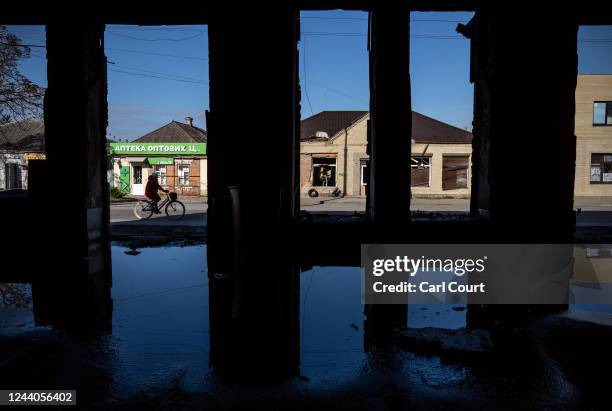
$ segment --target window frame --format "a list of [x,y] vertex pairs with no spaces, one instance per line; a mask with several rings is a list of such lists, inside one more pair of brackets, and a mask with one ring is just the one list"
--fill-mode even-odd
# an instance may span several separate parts
[[360,185],[362,186],[366,186],[369,184],[365,180],[367,177],[366,173],[364,173],[364,169],[368,169],[369,165],[369,160],[367,159],[363,159],[361,160],[360,161]]
[[[608,116],[609,118],[608,111],[612,112],[612,101],[594,101],[593,104],[593,109],[592,122],[594,127],[601,127],[612,126],[612,121],[608,122]],[[604,122],[602,123],[596,123],[595,120],[595,105],[598,104],[604,104]],[[612,114],[610,117],[612,118]]]
[[[471,176],[471,166],[472,154],[454,154],[442,154],[442,191],[463,190],[471,190],[470,182]],[[455,159],[460,158],[467,158],[465,181],[466,180],[465,186],[458,186],[454,188],[445,188],[445,159],[450,159],[453,158]]]
[[[153,165],[153,171],[158,173],[159,177],[159,184],[162,186],[167,186],[167,166],[165,165],[161,165],[157,164],[159,165]],[[163,168],[163,172],[162,174],[162,170]]]
[[[337,157],[318,157],[312,156],[311,177],[311,187],[337,187],[337,167],[338,161]],[[315,167],[322,167],[320,166],[330,167],[333,171],[333,180],[334,184],[332,185],[328,184],[327,186],[321,185],[315,185]],[[334,164],[328,164],[324,162],[317,163],[315,160],[319,160],[326,159],[334,160]]]
[[[411,188],[432,188],[432,155],[412,155],[410,159],[411,161],[410,167],[411,169]],[[415,161],[423,163],[423,160],[426,160],[428,164],[422,167],[428,169],[428,184],[425,186],[412,185],[412,169],[417,169],[423,164],[414,164]]]
[[[612,184],[612,181],[603,181],[604,167],[604,156],[608,156],[612,157],[612,153],[590,153],[591,157],[590,159],[589,176],[589,184],[593,184],[595,185],[602,184],[606,185],[607,184]],[[601,159],[599,169],[600,181],[592,181],[593,157],[598,155]],[[612,169],[612,161],[608,161],[610,162]]]
[[[177,165],[177,171],[178,185],[181,186],[190,186],[191,184],[191,164],[185,163],[180,163],[178,164]],[[186,167],[188,171],[187,178],[186,182],[185,180],[184,171],[182,177],[180,171],[182,167]]]
[[[141,165],[132,165],[132,185],[142,185],[143,183],[143,166]],[[137,169],[140,169],[139,173],[136,172]]]

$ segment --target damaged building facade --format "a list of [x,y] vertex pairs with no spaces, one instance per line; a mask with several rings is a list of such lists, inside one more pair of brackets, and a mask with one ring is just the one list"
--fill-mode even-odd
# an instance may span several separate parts
[[207,194],[207,160],[206,151],[207,135],[206,131],[193,125],[192,117],[187,117],[184,123],[173,121],[143,136],[128,143],[115,142],[110,144],[110,153],[113,159],[113,173],[112,184],[123,192],[135,196],[143,196],[148,178],[154,171],[158,173],[158,180],[161,186],[182,195],[191,196],[202,196]]
[[[301,121],[300,170],[301,193],[313,196],[320,195],[332,195],[365,196],[369,175],[369,156],[367,152],[369,113],[365,111],[324,111]],[[442,122],[416,112],[412,112],[412,127],[411,141],[410,167],[411,171],[410,185],[413,197],[453,197],[460,198],[469,197],[471,188],[470,177],[472,146],[472,133]],[[395,184],[402,184],[398,179]]]

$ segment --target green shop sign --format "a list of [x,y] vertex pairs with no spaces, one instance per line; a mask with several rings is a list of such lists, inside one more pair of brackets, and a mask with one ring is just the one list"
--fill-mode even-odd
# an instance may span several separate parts
[[110,155],[153,155],[157,154],[170,155],[206,155],[206,143],[133,143],[110,143]]
[[148,161],[150,165],[170,165],[174,164],[174,160],[173,158],[159,157],[151,157],[147,158],[147,162]]

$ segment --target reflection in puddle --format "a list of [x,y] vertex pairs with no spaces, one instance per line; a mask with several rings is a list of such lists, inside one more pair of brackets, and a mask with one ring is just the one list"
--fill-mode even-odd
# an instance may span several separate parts
[[7,307],[24,308],[31,307],[32,299],[31,287],[29,284],[13,283],[0,283],[0,307],[4,308]]
[[462,304],[412,304],[408,306],[408,327],[417,328],[431,327],[449,329],[457,329],[466,327],[466,305]]
[[[364,307],[361,303],[361,269],[357,267],[316,267],[301,274],[301,366],[302,374],[313,380],[323,383],[331,381],[340,384],[360,375],[367,367],[367,354],[363,351],[364,337]],[[454,304],[426,305],[408,305],[408,326],[416,328],[431,327],[454,329],[466,326],[466,314],[465,305]],[[409,355],[411,361],[417,361],[418,356]],[[419,359],[429,363],[430,359]]]
[[14,283],[0,283],[0,308],[2,315],[0,319],[0,335],[11,334],[24,332],[35,328],[32,304],[32,288],[30,284]]
[[301,316],[301,373],[311,379],[322,380],[330,379],[337,383],[353,378],[358,374],[366,357],[363,348],[363,324],[365,318],[361,301],[361,285],[360,268],[350,267],[317,267],[302,273],[300,286]]
[[[223,392],[233,395],[233,386],[223,384],[212,376],[209,366],[209,348],[208,285],[205,245],[178,247],[138,248],[138,253],[130,252],[130,248],[116,244],[112,248],[113,276],[113,334],[96,339],[98,344],[85,343],[85,350],[94,351],[98,345],[101,354],[95,363],[109,371],[109,392],[114,396],[129,395],[139,390],[154,390],[171,387],[193,392]],[[440,389],[449,397],[465,395],[465,389],[477,395],[480,390],[489,389],[491,379],[488,372],[475,372],[471,365],[447,363],[435,356],[427,356],[401,350],[364,352],[364,308],[361,302],[361,272],[359,267],[316,267],[301,274],[300,293],[301,377],[284,386],[288,390],[332,390],[348,386],[377,387],[382,380],[392,382],[398,390],[409,389],[416,395],[440,395]],[[466,309],[464,305],[408,305],[408,326],[415,328],[425,327],[460,328],[465,326]],[[1,322],[7,322],[6,310],[25,310],[31,321],[22,328],[15,328],[17,324],[13,321],[11,330],[23,330],[33,326],[31,306],[25,308],[3,307]],[[20,285],[14,293],[18,301],[32,294],[28,285]],[[0,333],[10,328],[2,325]]]
[[200,385],[208,370],[209,339],[208,296],[208,286],[205,245],[183,247],[141,248],[137,254],[124,246],[112,246],[113,278],[112,294],[114,303],[113,318],[113,333],[118,366],[116,370],[117,378],[127,385],[136,384],[155,385],[172,381],[181,387],[195,388]]
[[589,313],[608,314],[612,314],[612,304],[569,304],[569,312],[584,312]]

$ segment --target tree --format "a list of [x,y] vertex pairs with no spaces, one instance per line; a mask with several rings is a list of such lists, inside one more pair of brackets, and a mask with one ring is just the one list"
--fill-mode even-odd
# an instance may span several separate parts
[[44,93],[44,89],[32,82],[20,73],[18,66],[18,60],[30,58],[30,47],[24,45],[18,37],[8,32],[5,26],[0,25],[0,124],[41,116]]

